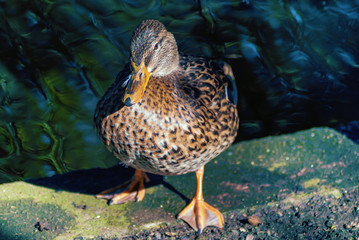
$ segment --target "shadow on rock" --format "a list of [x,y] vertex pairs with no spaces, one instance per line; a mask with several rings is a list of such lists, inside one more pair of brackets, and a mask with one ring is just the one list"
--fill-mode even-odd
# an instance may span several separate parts
[[[132,178],[134,174],[134,169],[118,165],[110,168],[98,168],[72,171],[68,173],[55,175],[50,177],[31,179],[26,180],[26,182],[60,191],[61,190],[72,192],[76,192],[84,194],[92,194],[94,195],[102,191],[119,185]],[[146,183],[146,188],[162,184],[166,188],[178,195],[187,203],[189,203],[189,199],[171,185],[163,180],[163,176],[148,173],[151,182]]]

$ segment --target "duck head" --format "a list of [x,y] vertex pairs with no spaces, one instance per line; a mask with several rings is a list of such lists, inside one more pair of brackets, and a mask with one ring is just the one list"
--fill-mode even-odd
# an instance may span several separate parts
[[145,20],[137,27],[132,36],[130,46],[130,63],[132,72],[123,99],[126,106],[130,106],[137,103],[141,100],[151,76],[156,77],[166,76],[176,71],[179,67],[179,55],[176,42],[173,34],[167,31],[162,23],[156,20]]

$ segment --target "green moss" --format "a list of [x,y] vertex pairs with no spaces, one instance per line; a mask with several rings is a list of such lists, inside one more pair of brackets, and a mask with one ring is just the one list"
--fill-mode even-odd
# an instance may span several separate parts
[[[17,182],[13,183],[0,185],[0,203],[8,202],[7,203],[19,201],[22,205],[22,199],[28,199],[26,203],[30,203],[23,206],[29,210],[36,212],[38,208],[36,204],[45,204],[44,207],[48,213],[52,208],[59,208],[69,216],[68,218],[61,217],[61,220],[66,219],[66,227],[70,223],[72,227],[60,232],[56,232],[58,239],[70,239],[79,234],[84,237],[98,236],[100,234],[103,236],[107,231],[109,236],[119,236],[127,231],[129,223],[127,215],[126,204],[113,206],[108,206],[105,201],[97,199],[94,196],[62,191],[57,192],[51,189],[37,186],[23,182]],[[10,225],[5,227],[6,228],[15,235],[18,230]],[[85,206],[85,209],[81,208],[75,206]]]
[[302,184],[304,188],[312,188],[317,187],[319,183],[323,181],[322,179],[317,178],[314,178],[307,180],[302,183],[304,184]]
[[32,199],[20,199],[22,200],[4,201],[0,201],[0,233],[1,239],[45,239],[53,239],[57,236],[69,230],[74,222],[74,215],[69,214],[57,205],[37,202]]
[[[336,198],[340,198],[342,195],[342,194],[339,189],[328,186],[321,186],[317,191],[313,192],[305,192],[295,193],[291,193],[286,196],[284,200],[280,201],[283,203],[292,204],[297,205],[303,202],[307,201],[307,200],[315,195],[324,196],[332,196]],[[272,202],[271,206],[273,204]]]

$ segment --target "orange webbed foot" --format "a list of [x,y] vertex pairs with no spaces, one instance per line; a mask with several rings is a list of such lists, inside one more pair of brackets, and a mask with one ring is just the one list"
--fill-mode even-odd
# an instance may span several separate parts
[[216,226],[221,229],[223,228],[224,224],[224,218],[220,211],[204,201],[202,190],[202,185],[204,172],[204,168],[203,166],[196,171],[197,189],[195,195],[189,205],[188,205],[179,213],[178,217],[188,223],[192,228],[201,233],[204,228],[208,226]]
[[208,226],[215,226],[222,229],[224,224],[224,220],[223,216],[220,211],[202,200],[198,200],[194,198],[189,205],[184,208],[177,217],[188,223],[192,228],[201,233],[204,228]]
[[[110,205],[115,204],[119,204],[131,201],[142,201],[145,195],[145,192],[144,181],[148,182],[150,180],[149,179],[146,173],[140,170],[136,170],[134,177],[134,178],[124,183],[113,188],[108,189],[96,195],[97,198],[101,198],[108,199]],[[124,189],[121,193],[116,193],[117,191],[123,189]]]

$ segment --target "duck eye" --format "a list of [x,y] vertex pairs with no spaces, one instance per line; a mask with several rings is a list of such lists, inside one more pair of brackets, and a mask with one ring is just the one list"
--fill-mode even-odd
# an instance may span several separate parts
[[154,50],[157,50],[159,47],[157,42],[154,46]]

